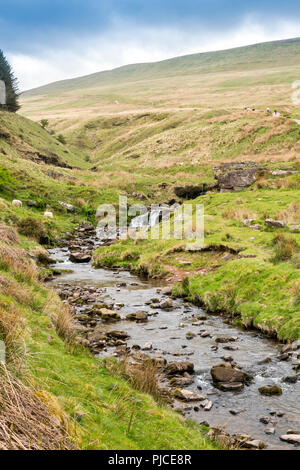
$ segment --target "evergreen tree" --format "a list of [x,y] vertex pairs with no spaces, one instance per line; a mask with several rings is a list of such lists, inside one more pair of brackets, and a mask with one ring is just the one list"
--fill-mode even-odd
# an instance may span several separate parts
[[6,105],[0,105],[0,107],[7,110],[11,112],[16,112],[20,107],[18,103],[18,96],[19,98],[17,79],[15,78],[11,67],[3,53],[0,49],[0,80],[4,81],[6,86]]

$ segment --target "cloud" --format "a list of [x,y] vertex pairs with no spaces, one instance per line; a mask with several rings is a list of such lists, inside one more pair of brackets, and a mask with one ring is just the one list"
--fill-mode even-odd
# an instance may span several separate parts
[[114,19],[111,30],[89,37],[74,37],[72,43],[65,43],[59,47],[55,44],[45,46],[40,50],[29,53],[9,53],[8,57],[20,82],[20,88],[24,90],[55,81],[84,75],[128,64],[157,61],[182,55],[224,49],[273,40],[285,39],[296,37],[299,33],[299,22],[277,20],[270,24],[259,23],[254,15],[248,15],[236,29],[220,30],[199,28],[188,30],[177,27],[164,26],[160,28],[139,26],[123,19]]

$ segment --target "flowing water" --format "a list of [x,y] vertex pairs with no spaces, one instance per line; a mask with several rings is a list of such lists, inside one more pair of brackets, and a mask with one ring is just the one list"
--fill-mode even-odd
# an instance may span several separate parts
[[[300,431],[300,380],[295,384],[288,384],[280,382],[283,377],[295,375],[292,361],[278,361],[277,357],[281,346],[275,342],[265,338],[257,332],[242,330],[225,323],[220,316],[208,314],[203,326],[192,326],[196,316],[206,314],[203,310],[180,299],[174,301],[174,308],[171,312],[151,308],[149,304],[153,298],[160,299],[165,298],[157,289],[167,285],[162,281],[145,281],[125,271],[95,269],[89,264],[74,264],[69,261],[68,249],[54,249],[49,251],[57,263],[52,267],[73,271],[59,276],[53,284],[75,284],[93,286],[105,289],[105,297],[114,303],[121,303],[125,306],[118,311],[123,319],[129,313],[142,310],[151,315],[148,322],[143,325],[123,320],[112,327],[103,323],[103,329],[119,329],[127,332],[130,336],[128,346],[138,345],[142,347],[151,341],[154,349],[146,354],[166,357],[168,362],[189,360],[195,364],[195,383],[187,388],[196,392],[199,386],[213,403],[213,407],[210,412],[192,410],[186,413],[186,417],[197,422],[207,421],[210,426],[223,427],[228,433],[245,433],[266,443],[269,449],[294,449],[293,445],[280,441],[280,436],[291,429]],[[230,354],[243,371],[251,373],[254,377],[253,383],[240,392],[221,392],[213,386],[210,374],[211,367],[222,362],[222,356]],[[228,351],[223,348],[227,346],[221,344],[216,352],[212,348],[215,343],[214,338],[219,335],[230,335],[238,338],[234,344],[239,349],[235,351]],[[258,391],[259,386],[279,384],[283,391],[282,396],[268,397],[260,395]],[[274,426],[276,431],[274,435],[265,434],[266,426],[260,422],[260,417],[268,417],[276,422]],[[198,333],[205,330],[211,334],[211,338],[201,338]],[[196,333],[196,337],[187,341],[186,332]],[[259,363],[267,358],[272,360],[268,363],[259,366]],[[115,350],[109,349],[103,354],[112,355]],[[285,413],[283,417],[276,417],[277,412]],[[239,413],[233,416],[229,410],[234,410]]]

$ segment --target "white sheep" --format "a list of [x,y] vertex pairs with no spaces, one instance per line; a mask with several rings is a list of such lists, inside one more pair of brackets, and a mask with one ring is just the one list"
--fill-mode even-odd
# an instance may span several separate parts
[[45,211],[43,215],[45,216],[43,217],[53,218],[53,213],[49,211]]
[[22,201],[18,200],[13,200],[12,203],[13,206],[18,207],[22,207],[23,203],[22,205]]

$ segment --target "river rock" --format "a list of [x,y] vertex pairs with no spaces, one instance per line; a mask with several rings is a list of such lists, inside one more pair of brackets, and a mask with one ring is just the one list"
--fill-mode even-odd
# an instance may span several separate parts
[[285,361],[289,360],[290,356],[289,353],[283,353],[285,354],[281,354],[280,357],[279,355],[277,359],[280,361]]
[[266,448],[267,446],[264,442],[257,440],[253,440],[249,441],[246,441],[243,445],[244,448],[256,450],[262,450]]
[[217,342],[215,343],[228,343],[237,341],[237,337],[232,337],[223,335],[221,336],[216,337],[215,341]]
[[106,336],[109,338],[124,340],[128,339],[129,337],[129,335],[124,331],[120,331],[115,330],[107,332],[106,331]]
[[164,295],[171,295],[172,293],[172,287],[165,287],[161,289],[161,293]]
[[282,388],[278,385],[271,385],[269,386],[264,386],[259,388],[259,393],[266,396],[275,396],[282,395]]
[[271,426],[270,427],[266,427],[265,429],[265,433],[269,435],[274,435],[275,433],[275,428]]
[[260,417],[260,422],[266,425],[270,423],[270,417],[262,417],[261,419]]
[[219,389],[220,390],[226,392],[233,391],[231,392],[235,392],[242,391],[244,387],[244,385],[245,384],[236,382],[237,383],[229,383],[221,382],[217,385]]
[[200,336],[202,338],[206,338],[211,337],[210,333],[207,331],[205,331],[201,333]]
[[193,384],[194,382],[194,378],[191,376],[186,377],[178,376],[176,377],[175,375],[170,381],[170,385],[173,387],[186,387]]
[[71,253],[69,258],[71,262],[78,263],[87,263],[91,261],[92,257],[93,256],[89,253],[76,252],[72,253]]
[[297,383],[298,379],[297,375],[293,375],[295,376],[287,376],[283,378],[282,378],[281,382],[290,384],[294,384]]
[[126,319],[130,321],[135,321],[140,323],[144,323],[148,321],[148,315],[146,312],[140,311],[139,312],[135,312],[130,314],[126,316]]
[[237,351],[239,349],[238,346],[230,345],[226,345],[228,346],[223,346],[223,349],[229,351]]
[[223,391],[239,391],[243,389],[245,383],[249,383],[252,378],[249,374],[245,373],[240,370],[231,367],[230,363],[226,363],[218,366],[214,366],[211,370],[211,374],[213,381],[218,388]]
[[181,389],[177,388],[174,392],[174,397],[187,402],[198,401],[202,401],[206,400],[206,397],[203,395],[189,390]]
[[292,350],[295,351],[299,349],[300,349],[300,340],[297,340],[293,342],[291,346],[292,346]]
[[287,435],[283,435],[279,438],[283,441],[293,444],[300,444],[300,434],[285,434]]
[[112,321],[120,320],[121,318],[119,314],[113,310],[105,309],[107,308],[103,308],[99,310],[102,319],[108,321]]
[[103,328],[104,327],[100,326],[96,328],[95,329],[92,333],[91,332],[88,336],[88,340],[93,343],[96,342],[98,342],[97,343],[101,341],[105,342],[107,338],[105,333],[103,332]]
[[204,400],[206,401],[201,402],[201,406],[203,407],[204,411],[206,411],[207,412],[211,410],[213,406],[213,402],[209,400]]
[[150,343],[146,343],[142,348],[143,351],[149,351],[153,349],[153,347],[152,343],[148,342]]
[[194,372],[194,365],[192,362],[186,361],[184,362],[172,362],[167,365],[165,371],[168,376],[181,375],[186,374],[184,373],[193,374]]
[[173,303],[171,299],[166,299],[159,303],[158,308],[162,309],[163,310],[169,310],[173,308]]
[[186,334],[186,338],[187,340],[191,340],[196,337],[196,334],[195,334],[191,332],[187,332]]

